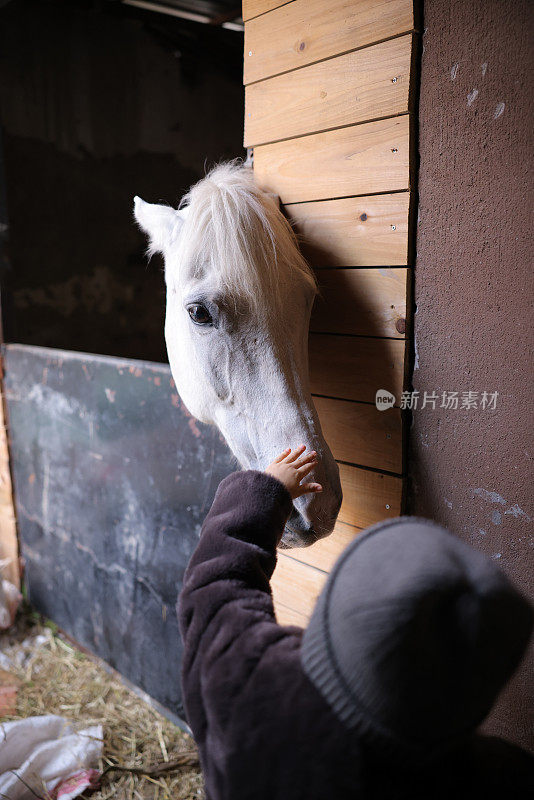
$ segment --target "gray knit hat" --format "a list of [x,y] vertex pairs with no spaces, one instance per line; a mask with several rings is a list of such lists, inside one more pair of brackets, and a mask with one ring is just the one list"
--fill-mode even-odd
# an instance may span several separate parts
[[336,564],[317,603],[302,643],[301,658],[305,672],[347,728],[356,728],[389,745],[416,753],[445,747],[472,730],[485,718],[501,689],[518,664],[526,646],[532,626],[532,610],[491,560],[429,520],[403,517],[376,524],[350,544]]

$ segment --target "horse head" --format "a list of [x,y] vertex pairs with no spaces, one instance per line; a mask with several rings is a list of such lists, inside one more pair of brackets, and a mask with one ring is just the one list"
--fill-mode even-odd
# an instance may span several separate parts
[[256,185],[251,169],[233,162],[219,165],[193,187],[176,210],[168,206],[149,204],[135,197],[135,217],[140,227],[148,234],[151,253],[159,251],[164,255],[167,293],[165,335],[171,370],[178,391],[189,412],[201,421],[217,425],[242,468],[263,470],[285,447],[303,444],[318,452],[319,464],[306,480],[322,483],[323,492],[297,498],[281,543],[286,546],[304,546],[331,533],[342,501],[338,467],[325,441],[309,389],[308,366],[308,332],[310,315],[316,292],[315,277],[300,252],[292,229],[275,200]]

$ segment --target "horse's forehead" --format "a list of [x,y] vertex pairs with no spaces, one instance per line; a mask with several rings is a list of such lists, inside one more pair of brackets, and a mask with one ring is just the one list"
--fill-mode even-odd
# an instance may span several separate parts
[[174,289],[182,286],[192,280],[203,278],[207,271],[203,265],[201,259],[195,254],[189,253],[180,239],[166,254],[165,261],[165,278],[168,285],[172,285]]
[[188,269],[180,268],[178,264],[175,269],[171,269],[171,273],[167,278],[167,285],[185,298],[194,295],[202,295],[215,300],[222,297],[224,293],[221,284],[217,279],[216,273],[210,270],[207,265],[197,265],[195,268],[191,267]]

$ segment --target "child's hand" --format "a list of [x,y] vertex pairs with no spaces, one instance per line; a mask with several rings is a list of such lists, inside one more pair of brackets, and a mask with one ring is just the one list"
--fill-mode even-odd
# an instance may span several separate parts
[[306,445],[302,445],[293,452],[288,448],[282,453],[266,468],[265,472],[276,478],[285,485],[292,497],[294,499],[308,493],[316,493],[322,491],[322,486],[317,483],[307,483],[301,484],[301,480],[309,474],[318,463],[316,451],[312,451],[306,455],[302,455],[306,449]]

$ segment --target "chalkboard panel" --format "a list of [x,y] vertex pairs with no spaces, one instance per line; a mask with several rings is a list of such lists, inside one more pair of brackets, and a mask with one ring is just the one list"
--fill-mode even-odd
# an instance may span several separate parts
[[173,712],[183,717],[179,677],[182,650],[174,607],[185,569],[219,481],[235,468],[235,462],[217,430],[194,421],[180,401],[167,365],[18,345],[4,347],[6,393],[10,427],[16,506],[30,603],[76,639]]

